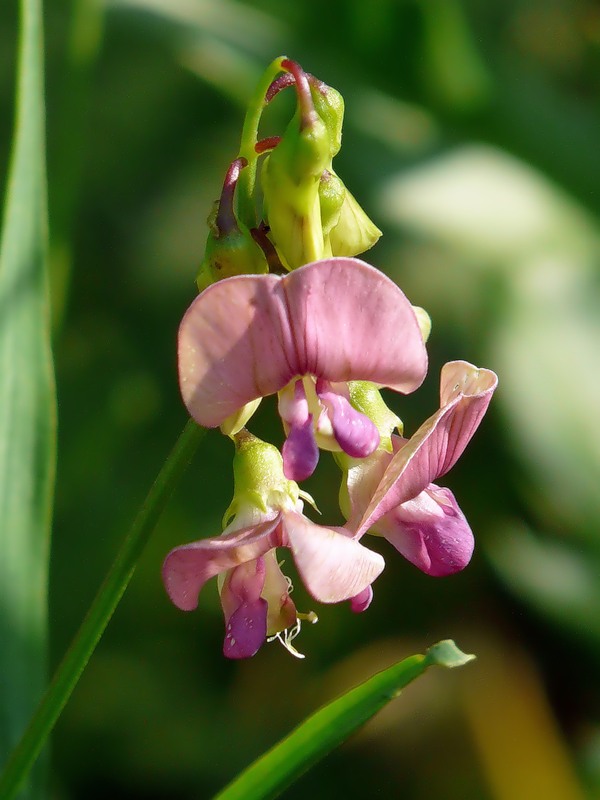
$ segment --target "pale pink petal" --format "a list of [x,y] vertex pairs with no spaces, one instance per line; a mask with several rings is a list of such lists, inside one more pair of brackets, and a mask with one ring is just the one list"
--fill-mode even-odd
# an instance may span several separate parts
[[331,258],[305,266],[281,278],[271,275],[233,277],[210,286],[196,298],[184,316],[180,327],[178,346],[180,387],[186,408],[199,424],[210,427],[217,426],[248,402],[280,390],[295,376],[310,375],[332,381],[368,380],[401,392],[411,392],[421,384],[427,370],[427,357],[416,317],[409,302],[399,288],[379,271],[356,259]]
[[366,380],[405,393],[414,391],[423,381],[427,368],[427,355],[415,314],[409,301],[396,284],[379,271],[359,259],[340,257],[317,262],[293,271],[282,282],[296,349],[294,359],[300,368],[298,374],[309,374],[332,381]]
[[382,556],[364,547],[342,529],[327,528],[313,523],[302,515],[294,512],[286,512],[283,517],[282,525],[284,533],[284,541],[291,550],[297,567],[306,588],[316,600],[325,603],[334,603],[349,599],[358,595],[368,587],[382,571],[385,563]]
[[462,453],[482,420],[497,384],[497,376],[490,370],[477,368],[466,362],[459,361],[446,364],[442,369],[441,384],[441,400],[444,405],[418,429],[416,433],[396,452],[388,465],[356,531],[356,535],[360,536],[376,523],[386,513],[416,496],[432,482],[450,470]]
[[184,316],[179,329],[178,348],[179,382],[183,400],[191,416],[201,425],[214,428],[247,403],[283,388],[298,372],[294,364],[288,363],[286,353],[290,348],[291,335],[287,314],[280,297],[281,278],[272,275],[232,277],[211,285],[194,300]]
[[375,530],[391,542],[404,557],[428,575],[435,576],[446,576],[462,570],[470,561],[474,546],[473,534],[452,493],[449,489],[431,485],[415,498],[394,509],[377,522]]
[[166,590],[173,603],[182,610],[191,611],[197,607],[198,595],[205,582],[215,575],[260,557],[273,548],[279,546],[281,537],[280,524],[280,514],[275,519],[228,534],[208,539],[201,540],[175,548],[167,556],[163,564],[162,575]]

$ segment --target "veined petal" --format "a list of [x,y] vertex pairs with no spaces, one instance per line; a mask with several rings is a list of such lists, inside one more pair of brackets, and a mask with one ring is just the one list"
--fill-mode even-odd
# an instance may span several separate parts
[[283,516],[282,525],[284,533],[284,543],[291,549],[297,568],[308,591],[317,601],[325,603],[335,603],[352,598],[362,593],[382,571],[385,563],[382,556],[364,547],[342,529],[328,528],[314,524],[303,515],[293,512],[286,512]]
[[406,502],[384,516],[375,526],[375,531],[383,536],[408,560],[428,575],[435,576],[446,576],[462,570],[470,561],[474,546],[473,534],[468,523],[458,505],[452,492],[446,488],[431,485],[415,498]]
[[179,331],[178,347],[180,388],[186,408],[200,425],[216,427],[247,403],[280,390],[296,376],[311,375],[331,381],[365,380],[403,392],[413,391],[421,384],[427,370],[427,357],[416,317],[411,305],[399,288],[388,278],[362,261],[350,258],[332,258],[309,264],[281,278],[273,275],[239,276],[223,280],[209,287],[196,298],[184,316]]
[[280,544],[281,532],[280,526],[281,514],[278,514],[274,519],[227,534],[201,540],[175,548],[166,556],[161,573],[167,593],[174,604],[182,610],[191,611],[197,607],[199,593],[206,581],[218,574],[260,557]]
[[497,376],[490,370],[477,368],[463,360],[444,364],[441,377],[441,408],[422,425],[417,431],[395,454],[389,463],[356,531],[357,536],[362,535],[389,511],[415,497],[432,482],[450,470],[462,453],[482,420],[497,384]]
[[479,369],[465,361],[452,361],[442,367],[440,395],[442,407],[422,425],[417,431],[398,451],[389,463],[357,529],[357,535],[362,535],[389,511],[416,496],[431,483],[451,469],[461,456],[483,418],[498,383],[497,375],[489,369]]
[[287,275],[282,282],[291,327],[295,340],[298,374],[308,374],[331,381],[366,380],[405,393],[414,391],[423,381],[427,368],[427,356],[415,313],[406,297],[396,284],[378,270],[359,259],[338,257],[310,264]]

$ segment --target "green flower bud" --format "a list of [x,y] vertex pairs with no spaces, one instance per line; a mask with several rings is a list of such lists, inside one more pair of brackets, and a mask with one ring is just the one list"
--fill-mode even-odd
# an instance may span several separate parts
[[351,193],[346,189],[338,220],[329,233],[329,239],[332,255],[353,257],[371,248],[379,239],[382,233],[375,225],[366,214]]
[[315,109],[306,74],[295,63],[285,61],[284,65],[294,74],[298,103],[298,109],[276,147],[263,165],[262,180],[266,215],[270,229],[271,238],[285,265],[291,269],[321,258],[324,253],[324,243],[320,212],[319,189],[321,175],[331,160],[330,149],[330,139],[327,127]]
[[221,279],[243,274],[259,274],[268,272],[267,260],[261,248],[254,240],[248,228],[236,218],[233,206],[233,197],[240,170],[246,165],[245,159],[236,159],[227,172],[220,200],[216,202],[208,219],[209,230],[204,257],[197,276],[198,291],[203,291],[207,286]]
[[297,483],[286,478],[283,472],[283,460],[278,448],[261,440],[243,428],[234,438],[236,450],[233,462],[234,486],[234,497],[224,516],[224,526],[234,516],[240,514],[251,516],[254,510],[264,514],[272,510],[296,510],[299,500],[303,499],[314,505],[312,498],[306,493],[300,490]]
[[346,192],[343,182],[332,172],[326,170],[322,173],[319,185],[319,194],[321,221],[324,237],[328,236],[334,226],[338,223]]
[[330,156],[331,160],[338,153],[341,147],[343,119],[344,115],[344,101],[339,91],[312,77],[310,83],[311,94],[316,112],[325,124],[330,142]]

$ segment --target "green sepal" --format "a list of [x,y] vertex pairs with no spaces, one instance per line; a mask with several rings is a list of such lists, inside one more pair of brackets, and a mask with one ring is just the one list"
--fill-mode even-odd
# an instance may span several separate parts
[[316,112],[324,123],[329,137],[329,152],[331,160],[338,153],[341,147],[344,112],[344,101],[342,95],[335,89],[318,80],[310,80],[310,86],[311,94]]

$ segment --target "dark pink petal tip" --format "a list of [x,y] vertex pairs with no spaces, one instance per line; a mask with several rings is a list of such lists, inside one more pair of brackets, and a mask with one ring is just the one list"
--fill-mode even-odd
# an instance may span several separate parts
[[268,603],[263,597],[251,602],[243,603],[231,616],[226,626],[226,633],[223,648],[224,656],[231,659],[239,659],[252,657],[256,654],[266,639],[267,627],[267,617]]
[[367,610],[371,603],[373,598],[373,591],[371,586],[367,586],[361,593],[350,599],[352,613],[361,613]]

